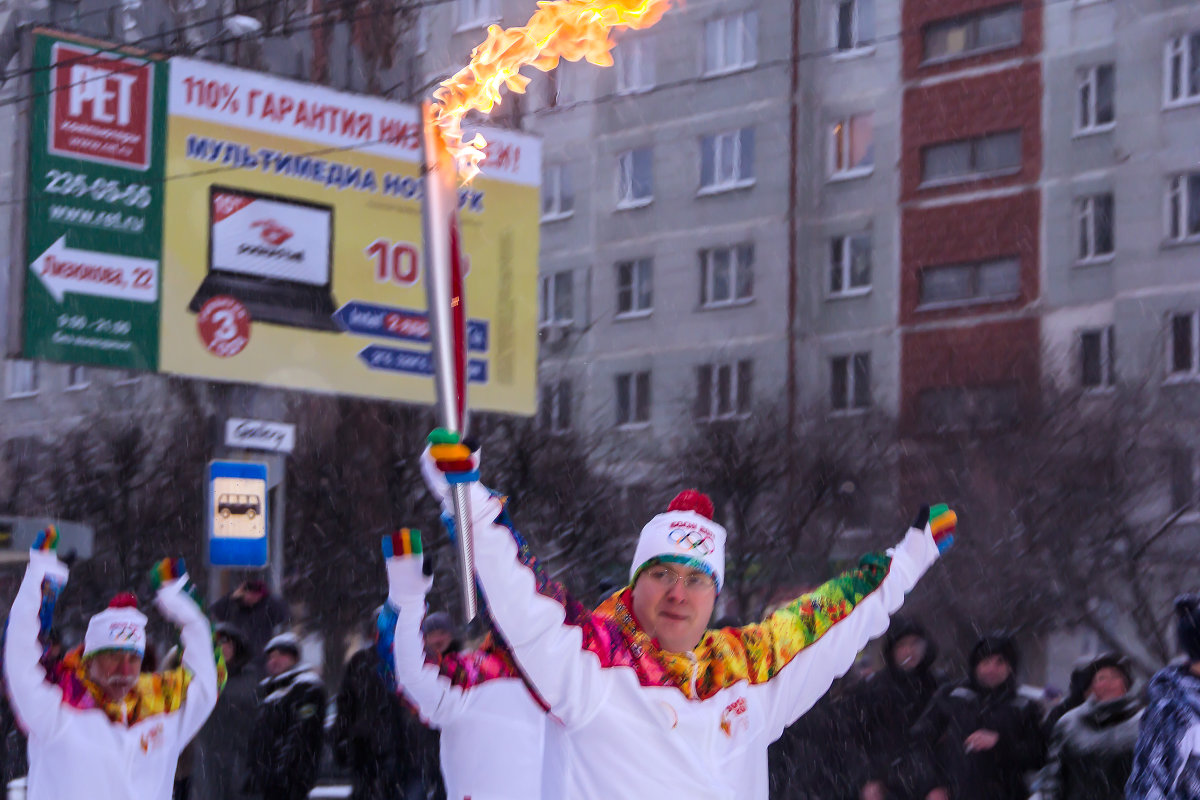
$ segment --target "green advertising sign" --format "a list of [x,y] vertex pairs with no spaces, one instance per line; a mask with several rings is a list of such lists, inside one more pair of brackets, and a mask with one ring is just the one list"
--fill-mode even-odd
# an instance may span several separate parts
[[159,317],[167,73],[164,62],[37,31],[33,37],[33,76],[26,225],[26,257],[24,353],[25,358],[157,371],[159,356]]

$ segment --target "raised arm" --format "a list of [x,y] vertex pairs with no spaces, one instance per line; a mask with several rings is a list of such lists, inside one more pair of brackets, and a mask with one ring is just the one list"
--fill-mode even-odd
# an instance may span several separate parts
[[748,626],[739,632],[745,641],[757,640],[756,646],[747,646],[747,652],[764,652],[760,660],[751,659],[750,677],[769,681],[772,738],[779,736],[785,727],[809,709],[852,664],[863,647],[887,630],[891,615],[901,607],[905,597],[943,549],[951,545],[957,517],[945,506],[923,509],[902,541],[886,553],[866,556],[857,567],[787,605],[759,625]]
[[3,673],[12,708],[21,727],[33,738],[46,738],[52,734],[62,719],[62,691],[48,681],[40,661],[43,649],[38,637],[40,629],[39,614],[44,602],[53,603],[67,582],[69,570],[56,556],[58,534],[52,527],[38,533],[30,553],[30,561],[10,611],[3,647]]
[[[473,521],[476,572],[486,596],[489,612],[528,681],[557,718],[568,727],[586,722],[604,703],[613,677],[603,669],[598,653],[607,652],[611,634],[605,626],[596,624],[585,608],[548,577],[509,522],[502,500],[479,484],[471,482],[470,499]],[[477,465],[468,452],[455,453],[459,458],[445,461],[436,444],[422,456],[422,472],[431,490],[447,509],[449,502],[449,484],[438,463]]]
[[408,530],[385,536],[382,543],[388,580],[388,602],[380,621],[380,644],[391,642],[391,659],[395,677],[395,688],[403,693],[416,707],[423,720],[433,727],[442,728],[459,718],[467,706],[467,697],[463,687],[453,685],[449,678],[441,674],[438,666],[426,661],[421,625],[426,612],[425,597],[432,585],[432,577],[423,573],[424,558],[419,530]]
[[183,664],[180,670],[164,674],[164,691],[178,692],[176,702],[168,702],[168,708],[175,705],[182,742],[188,741],[198,732],[214,708],[226,677],[223,657],[215,639],[213,628],[203,609],[203,603],[189,579],[183,559],[163,559],[151,571],[151,584],[156,590],[155,603],[164,617],[180,628]]

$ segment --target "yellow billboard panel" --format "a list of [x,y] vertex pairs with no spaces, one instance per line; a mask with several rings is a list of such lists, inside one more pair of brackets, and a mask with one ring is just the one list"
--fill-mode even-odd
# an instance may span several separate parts
[[[159,369],[189,376],[424,403],[434,402],[423,283],[419,108],[178,57],[170,62]],[[490,147],[483,174],[459,191],[460,227],[470,269],[467,280],[470,404],[474,408],[529,415],[535,411],[537,283],[540,146],[535,138],[495,128],[486,132]]]

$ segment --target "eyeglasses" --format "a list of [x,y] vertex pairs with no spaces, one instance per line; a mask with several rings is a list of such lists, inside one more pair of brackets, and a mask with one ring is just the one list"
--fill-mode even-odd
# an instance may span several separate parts
[[646,570],[646,576],[664,589],[672,589],[681,579],[685,589],[690,592],[697,592],[715,587],[715,580],[711,575],[697,571],[684,575],[663,566],[655,566]]

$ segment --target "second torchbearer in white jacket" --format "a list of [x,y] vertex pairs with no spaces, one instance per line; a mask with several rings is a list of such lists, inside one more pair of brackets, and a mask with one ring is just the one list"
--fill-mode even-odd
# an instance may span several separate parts
[[160,612],[180,628],[183,667],[153,675],[139,672],[144,651],[146,618],[137,608],[133,595],[122,595],[90,620],[82,648],[71,652],[48,675],[41,663],[40,622],[65,585],[69,573],[54,553],[57,535],[52,528],[39,533],[22,583],[12,606],[5,639],[3,671],[9,698],[19,723],[28,736],[29,773],[27,795],[30,800],[60,800],[78,798],[93,800],[170,800],[179,754],[211,714],[224,678],[224,665],[214,645],[211,625],[194,593],[180,559],[164,559],[150,574]]
[[[563,726],[560,753],[564,796],[577,800],[608,800],[619,797],[687,798],[691,800],[767,800],[767,748],[848,670],[862,647],[884,632],[905,596],[952,538],[956,517],[944,506],[924,508],[896,548],[863,557],[858,567],[797,598],[758,624],[719,630],[706,629],[724,578],[725,530],[711,520],[712,504],[699,492],[685,492],[643,528],[631,567],[630,582],[589,614],[579,614],[556,587],[543,581],[515,540],[500,499],[475,483],[470,492],[476,551],[476,570],[492,616],[529,682]],[[424,476],[435,494],[446,496],[444,470],[455,480],[454,465],[427,451],[421,462]]]
[[440,763],[448,800],[560,800],[555,741],[561,726],[547,715],[544,704],[532,692],[505,646],[491,634],[477,650],[445,653],[437,662],[427,659],[420,627],[426,612],[426,595],[432,585],[432,577],[425,574],[420,531],[405,529],[384,537],[383,544],[388,580],[388,602],[379,618],[381,660],[394,670],[396,688],[416,708],[423,721],[440,732]]

